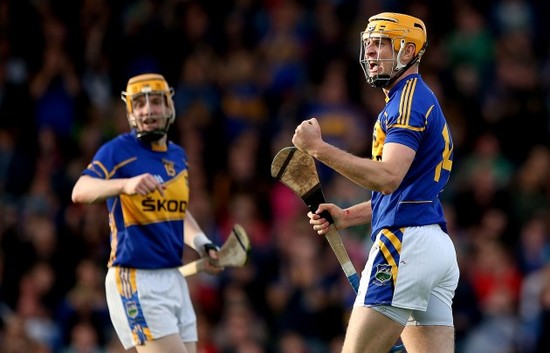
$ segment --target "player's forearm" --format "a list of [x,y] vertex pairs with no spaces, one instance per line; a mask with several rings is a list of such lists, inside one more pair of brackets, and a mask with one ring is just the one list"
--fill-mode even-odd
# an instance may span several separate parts
[[82,176],[76,183],[72,192],[72,201],[75,203],[82,203],[89,204],[99,202],[113,196],[119,195],[123,192],[123,188],[125,180],[123,179],[117,179],[107,180],[89,177],[90,176]]
[[343,210],[344,217],[342,221],[343,221],[345,228],[370,223],[372,219],[372,211],[371,202],[370,200],[349,207]]
[[188,210],[186,213],[184,225],[184,242],[199,253],[199,254],[204,255],[204,244],[212,243],[210,239],[206,236],[193,216]]
[[333,169],[353,182],[367,189],[384,193],[390,193],[395,189],[394,174],[384,163],[366,158],[356,156],[327,143],[323,142],[317,146],[315,150],[310,152],[316,159]]

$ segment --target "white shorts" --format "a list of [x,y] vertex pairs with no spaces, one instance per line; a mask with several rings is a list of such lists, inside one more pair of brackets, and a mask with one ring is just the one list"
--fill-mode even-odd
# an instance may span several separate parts
[[[455,247],[449,236],[437,225],[428,225],[424,226],[410,227],[390,230],[384,229],[377,234],[361,277],[359,289],[354,305],[372,307],[382,305],[387,305],[392,307],[424,312],[428,309],[428,303],[433,301],[432,295],[446,307],[450,309],[459,278],[459,270]],[[447,310],[451,317],[446,320],[452,324],[452,317],[451,310]],[[442,317],[439,313],[434,313],[433,317]],[[433,309],[442,307],[438,305],[432,305]]]
[[107,273],[105,282],[106,286],[106,298],[112,323],[119,338],[125,350],[137,345],[142,345],[149,341],[173,334],[179,334],[183,342],[194,342],[198,341],[196,318],[185,278],[178,272],[177,268],[156,270],[131,269],[118,267],[110,267]]

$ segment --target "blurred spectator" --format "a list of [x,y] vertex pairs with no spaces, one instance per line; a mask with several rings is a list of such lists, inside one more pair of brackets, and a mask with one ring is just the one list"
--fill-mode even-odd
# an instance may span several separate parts
[[103,285],[104,274],[92,260],[83,259],[78,265],[75,270],[76,274],[76,283],[67,293],[56,310],[55,317],[61,328],[63,343],[68,346],[76,346],[67,348],[69,352],[79,353],[81,351],[85,352],[86,347],[92,351],[92,349],[98,349],[106,343],[106,337],[111,327],[105,296]]
[[259,66],[257,62],[257,58],[252,52],[244,50],[240,50],[229,53],[225,61],[225,69],[220,74],[220,80],[222,85],[221,102],[222,114],[224,118],[223,130],[225,134],[225,138],[228,142],[232,142],[248,130],[253,131],[257,134],[261,132],[268,119],[268,108],[264,100],[262,88],[258,75]]
[[520,269],[525,276],[542,268],[546,264],[550,262],[550,232],[548,228],[548,219],[549,215],[547,210],[541,209],[538,214],[534,215],[523,224],[520,231],[516,257],[517,257]]
[[62,350],[62,353],[106,353],[101,347],[100,342],[97,336],[97,332],[95,328],[86,321],[80,321],[75,324],[72,328],[70,334],[70,341],[68,345]]
[[327,255],[321,255],[322,242],[313,235],[301,233],[291,237],[285,247],[285,257],[281,264],[279,276],[270,286],[268,290],[268,302],[274,314],[276,324],[275,329],[278,334],[282,334],[288,330],[298,333],[304,337],[309,347],[323,346],[336,336],[344,333],[344,312],[342,307],[337,304],[339,292],[339,276],[334,276],[332,272],[333,266],[321,261],[322,258],[330,259]]
[[499,186],[495,174],[493,162],[480,160],[478,164],[472,165],[469,173],[459,182],[463,183],[455,192],[453,201],[456,215],[456,222],[458,227],[466,229],[479,225],[485,213],[492,209],[498,209],[507,213],[511,207],[507,189],[503,186]]
[[[309,100],[304,113],[304,118],[316,117],[323,132],[323,136],[326,141],[342,149],[358,155],[363,155],[370,153],[371,141],[365,121],[360,113],[360,109],[356,105],[352,103],[348,90],[347,77],[348,77],[345,63],[340,61],[333,61],[327,65],[326,69],[323,73],[321,81],[314,91],[314,95]],[[318,168],[320,175],[320,179],[328,181],[333,176],[334,172],[323,164],[319,163]]]
[[76,71],[75,64],[65,47],[66,43],[67,30],[66,25],[61,20],[54,17],[45,17],[42,22],[46,45],[43,54],[43,65],[31,79],[30,88],[31,96],[36,102],[36,124],[39,129],[46,127],[52,128],[59,137],[67,138],[76,124],[80,111],[77,109],[81,92],[80,79]]
[[501,152],[500,142],[496,136],[489,131],[478,136],[472,150],[461,162],[461,168],[457,170],[457,174],[453,180],[463,182],[469,180],[474,176],[470,174],[474,173],[479,166],[484,166],[490,169],[494,177],[495,186],[499,189],[508,187],[514,171],[514,164]]
[[518,224],[524,224],[539,211],[550,209],[550,150],[547,146],[537,145],[532,148],[527,157],[519,166],[509,190],[511,197],[511,205],[510,214],[512,219]]
[[524,36],[529,37],[533,35],[536,29],[535,10],[531,2],[523,0],[500,0],[493,3],[490,9],[489,17],[492,21],[496,29],[496,33],[500,36],[505,36],[511,33],[517,32],[521,32]]
[[[217,327],[215,335],[215,341],[221,353],[236,353],[253,343],[254,346],[259,345],[260,352],[267,347],[268,341],[268,333],[266,330],[265,323],[262,318],[256,316],[249,303],[245,293],[243,291],[236,290],[226,292],[227,296],[224,299],[224,305],[220,323]],[[259,351],[255,350],[253,352],[257,353]]]
[[[213,122],[197,119],[201,117],[209,117],[217,113],[220,108],[220,102],[219,93],[214,85],[214,81],[217,77],[217,72],[211,69],[217,66],[214,58],[209,56],[208,53],[196,52],[185,59],[181,67],[180,75],[175,87],[174,103],[178,117],[182,116],[188,119],[193,119],[198,127],[207,127],[206,125]],[[201,106],[200,111],[206,111],[202,115],[196,116],[190,113],[195,105]]]
[[493,293],[483,309],[483,316],[482,320],[477,326],[473,327],[466,340],[461,353],[513,353],[517,351],[519,339],[519,322],[513,309],[515,307],[514,301],[509,292],[502,288]]
[[307,73],[304,61],[308,41],[311,34],[309,26],[306,20],[306,14],[303,3],[293,0],[267,2],[266,14],[267,18],[265,31],[261,32],[261,36],[258,43],[258,59],[262,65],[259,71],[266,90],[266,98],[272,114],[276,114],[280,105],[284,106],[286,101],[302,95],[300,91],[306,83]]
[[[548,112],[544,103],[544,93],[540,77],[540,68],[536,59],[532,42],[520,33],[514,33],[499,38],[497,45],[497,59],[494,64],[495,76],[482,104],[482,116],[487,128],[492,130],[498,138],[503,151],[513,163],[518,164],[526,158],[531,148],[537,144],[546,145],[548,141],[548,130],[542,127],[548,123]],[[517,143],[516,136],[529,136],[529,141],[525,143]],[[533,130],[532,126],[541,127]],[[528,123],[524,120],[528,116]]]
[[5,327],[3,331],[2,340],[2,351],[6,353],[21,353],[36,352],[39,344],[35,341],[27,334],[25,326],[25,320],[17,315],[9,315],[5,323]]
[[550,285],[547,280],[542,290],[540,298],[541,306],[541,314],[540,321],[541,325],[536,347],[537,347],[536,353],[541,353],[550,351],[550,339],[546,333],[550,331]]
[[547,352],[549,347],[548,343],[548,315],[550,306],[548,300],[548,289],[550,285],[550,264],[548,261],[544,267],[527,275],[523,283],[520,300],[519,313],[519,317],[521,324],[521,328],[520,335],[521,339],[520,346],[520,352],[531,353],[531,352],[538,353]]
[[15,314],[23,320],[25,334],[38,344],[53,349],[60,346],[60,334],[59,325],[53,320],[52,309],[53,304],[48,302],[48,297],[52,292],[55,279],[55,274],[49,264],[42,262],[36,264],[33,268],[22,277],[19,285],[20,293],[15,309]]
[[315,347],[310,347],[300,334],[290,331],[283,333],[280,338],[277,347],[277,352],[282,353],[310,353],[316,351]]
[[484,311],[493,304],[493,300],[498,299],[500,295],[506,296],[507,304],[510,310],[516,310],[521,288],[522,278],[513,258],[502,245],[498,241],[489,239],[484,239],[477,242],[474,248],[473,257],[467,267],[467,272],[463,274],[473,285],[476,299],[483,311]]
[[490,76],[492,65],[494,58],[494,38],[487,24],[487,20],[473,4],[468,2],[455,2],[453,12],[455,26],[451,31],[446,41],[448,46],[446,50],[449,60],[450,69],[457,73],[454,77],[455,80],[459,81],[469,78],[469,75],[459,74],[458,73],[470,72],[472,79],[476,81],[478,85],[477,90],[483,90],[483,85]]

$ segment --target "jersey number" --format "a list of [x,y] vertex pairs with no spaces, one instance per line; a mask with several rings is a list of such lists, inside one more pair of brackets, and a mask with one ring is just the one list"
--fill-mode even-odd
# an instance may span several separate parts
[[442,159],[437,165],[435,170],[434,181],[437,182],[439,181],[442,169],[446,170],[450,172],[452,168],[452,160],[450,159],[451,155],[453,149],[449,131],[447,124],[445,124],[443,128],[442,133],[443,139],[445,143],[444,149],[442,155]]

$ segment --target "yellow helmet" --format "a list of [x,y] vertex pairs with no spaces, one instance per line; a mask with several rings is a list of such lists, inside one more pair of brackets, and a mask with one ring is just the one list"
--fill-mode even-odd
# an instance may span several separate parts
[[[129,79],[126,90],[121,92],[121,98],[126,104],[127,116],[131,128],[136,130],[137,136],[140,140],[151,142],[157,140],[166,134],[170,125],[175,121],[175,110],[173,100],[174,90],[170,87],[165,79],[162,75],[154,73],[147,73],[135,76]],[[145,96],[148,100],[150,95],[161,95],[164,99],[167,110],[159,117],[167,120],[164,128],[151,131],[140,131],[137,122],[137,118],[134,114],[134,102],[137,97]]]
[[384,12],[369,18],[367,27],[365,32],[369,33],[378,34],[382,38],[388,38],[393,39],[394,50],[399,51],[401,47],[400,40],[403,39],[407,42],[412,42],[416,45],[415,55],[422,55],[427,45],[427,31],[425,25],[422,20],[412,16],[398,13]]
[[[394,51],[398,53],[397,57],[397,63],[394,69],[394,74],[389,77],[383,75],[380,77],[369,77],[366,70],[367,81],[374,87],[383,87],[391,83],[407,69],[415,63],[419,62],[427,46],[427,32],[426,27],[422,20],[412,16],[404,14],[389,12],[385,12],[370,17],[365,31],[361,32],[361,44],[360,63],[365,71],[367,63],[365,56],[365,41],[370,38],[387,38],[391,40]],[[415,46],[415,57],[407,64],[400,63],[400,51],[404,49],[406,43],[413,43]]]

